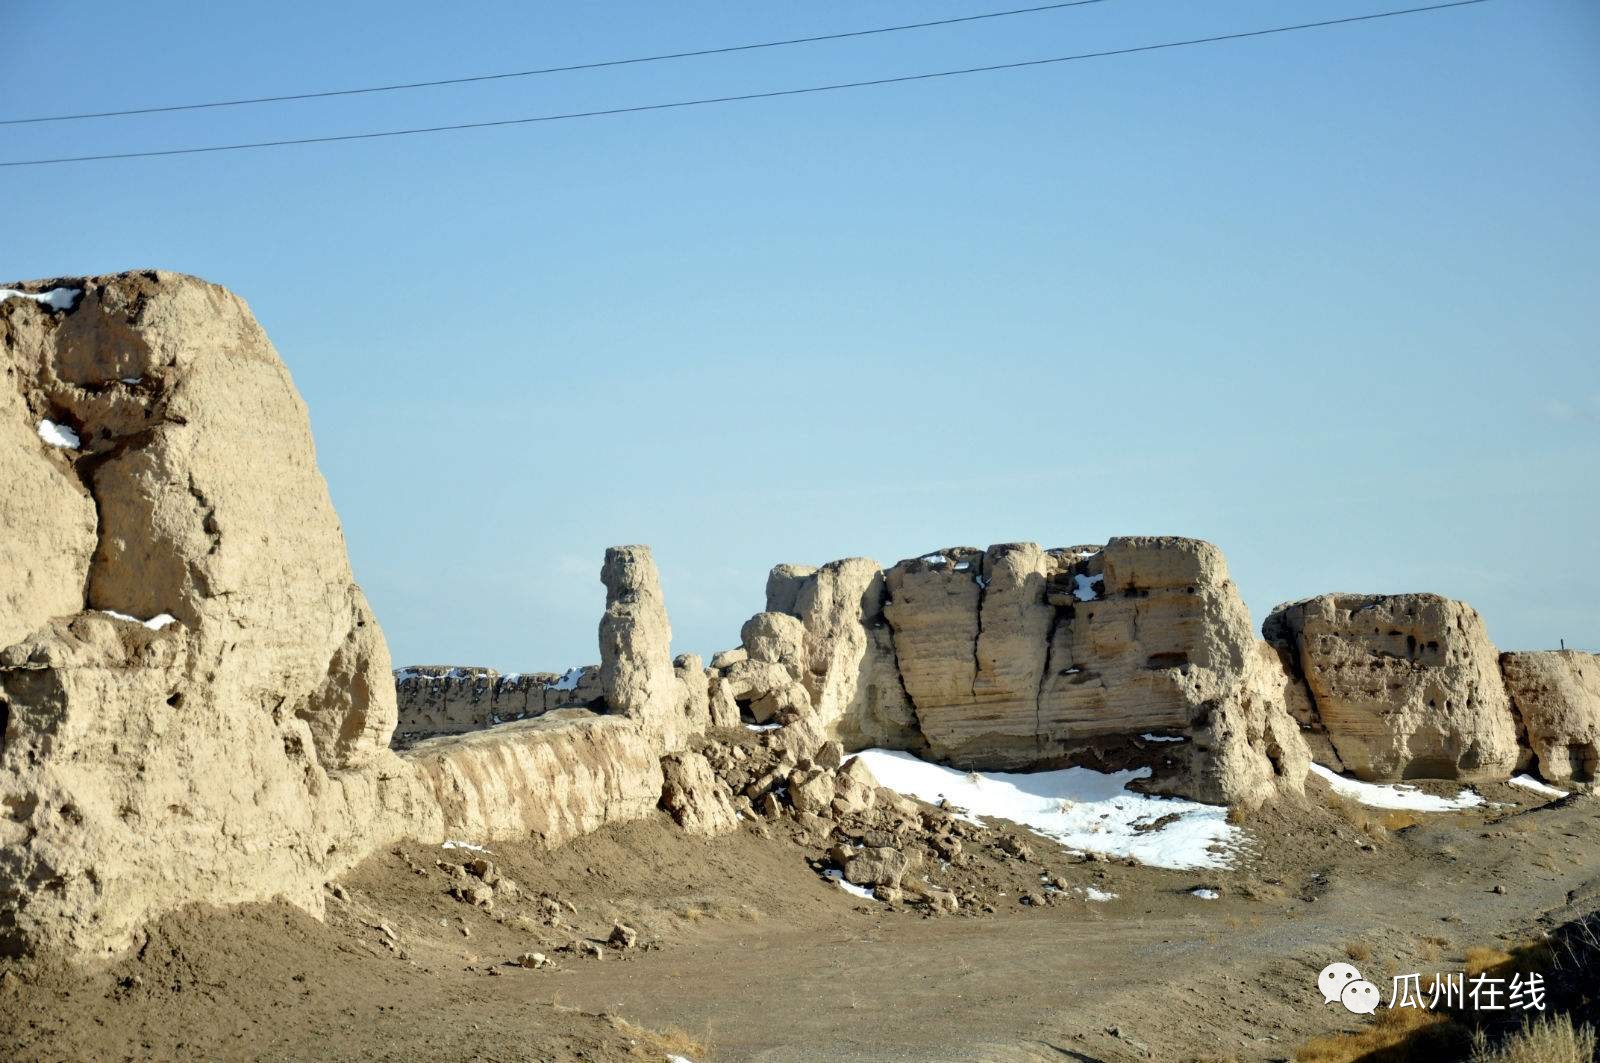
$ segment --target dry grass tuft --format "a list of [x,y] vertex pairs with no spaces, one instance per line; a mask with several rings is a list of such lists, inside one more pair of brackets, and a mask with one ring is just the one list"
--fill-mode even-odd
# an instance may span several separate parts
[[749,922],[759,921],[761,917],[760,913],[748,905],[710,900],[689,903],[673,909],[671,914],[677,918],[688,923],[697,924],[708,921],[722,922],[737,919]]
[[1496,1048],[1489,1048],[1485,1034],[1480,1029],[1474,1037],[1471,1063],[1591,1063],[1596,1059],[1597,1041],[1594,1029],[1586,1025],[1575,1027],[1569,1015],[1542,1018],[1526,1024]]
[[1414,1060],[1439,1060],[1457,1058],[1471,1044],[1467,1032],[1446,1016],[1415,1007],[1381,1010],[1371,1025],[1351,1033],[1330,1034],[1313,1039],[1298,1050],[1294,1057],[1295,1063],[1408,1063]]
[[1497,947],[1472,946],[1464,952],[1465,971],[1468,976],[1473,976],[1494,970],[1512,961],[1513,957],[1511,953]]
[[668,1056],[679,1056],[695,1060],[700,1063],[710,1057],[711,1049],[705,1041],[676,1026],[670,1026],[660,1031],[649,1030],[613,1014],[606,1014],[602,1016],[613,1028],[631,1040],[630,1055],[636,1058],[658,1060]]
[[1389,839],[1390,834],[1418,824],[1422,820],[1416,813],[1406,810],[1390,810],[1376,809],[1334,792],[1327,794],[1326,804],[1330,811],[1375,842],[1382,842]]
[[1558,966],[1557,957],[1551,941],[1547,939],[1527,939],[1514,944],[1508,952],[1498,948],[1469,948],[1465,954],[1466,968],[1469,975],[1486,972],[1503,977],[1509,977],[1514,973],[1546,973]]
[[1352,962],[1359,963],[1366,961],[1371,957],[1371,949],[1366,943],[1358,940],[1353,940],[1346,943],[1344,950],[1347,956]]
[[1441,959],[1450,942],[1445,938],[1434,936],[1421,936],[1416,939],[1417,943],[1415,947],[1414,954],[1419,964],[1435,964]]
[[1417,813],[1407,810],[1387,810],[1381,817],[1380,822],[1388,832],[1397,832],[1416,825],[1423,821]]
[[1236,893],[1252,901],[1271,901],[1280,900],[1286,896],[1285,890],[1279,885],[1251,878],[1243,881],[1236,886]]

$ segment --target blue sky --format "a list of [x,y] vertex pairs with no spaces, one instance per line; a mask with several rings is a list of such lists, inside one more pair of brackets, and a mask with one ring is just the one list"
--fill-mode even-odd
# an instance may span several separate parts
[[[942,546],[1030,539],[1054,546],[1147,532],[1199,536],[1221,545],[1257,623],[1275,602],[1325,591],[1437,591],[1473,602],[1502,647],[1600,646],[1600,8],[1587,0],[1499,0],[1454,11],[1150,54],[808,97],[356,144],[1,171],[0,281],[156,266],[199,274],[247,297],[303,390],[354,563],[400,663],[449,662],[534,670],[594,660],[603,547],[645,541],[656,549],[680,651],[733,645],[773,563],[868,555],[886,564]],[[1002,9],[1007,3],[474,3],[67,5],[23,0],[0,11],[0,108],[9,117],[423,79],[766,40]],[[1114,0],[1074,9],[852,41],[420,92],[138,118],[0,128],[0,159],[133,150],[468,121],[775,89],[1099,50],[1383,10],[1382,0]]]

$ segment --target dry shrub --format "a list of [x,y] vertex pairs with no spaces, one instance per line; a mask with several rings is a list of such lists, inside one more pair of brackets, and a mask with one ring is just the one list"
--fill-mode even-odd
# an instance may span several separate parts
[[1387,841],[1390,834],[1416,825],[1422,820],[1416,813],[1406,810],[1388,810],[1376,809],[1334,792],[1328,792],[1326,803],[1330,811],[1375,842]]
[[1388,810],[1381,816],[1380,821],[1383,827],[1389,832],[1397,832],[1416,825],[1422,821],[1420,816],[1415,812],[1407,810]]
[[1470,1037],[1464,1029],[1446,1016],[1418,1008],[1391,1008],[1380,1011],[1371,1024],[1355,1032],[1324,1035],[1308,1042],[1295,1053],[1295,1063],[1410,1063],[1414,1061],[1458,1059],[1470,1045]]
[[1480,1029],[1474,1037],[1471,1063],[1591,1063],[1596,1059],[1597,1041],[1594,1029],[1586,1025],[1575,1027],[1569,1015],[1560,1015],[1527,1022],[1497,1047],[1490,1048],[1485,1034]]
[[1252,901],[1269,901],[1280,900],[1286,895],[1284,889],[1278,885],[1251,878],[1245,880],[1236,886],[1236,893]]
[[1525,974],[1536,973],[1548,974],[1558,965],[1551,942],[1547,939],[1531,939],[1518,942],[1508,950],[1495,947],[1472,947],[1467,949],[1464,955],[1466,973],[1470,976],[1485,973],[1505,978],[1517,973]]
[[616,1015],[608,1014],[602,1016],[616,1030],[632,1041],[630,1054],[636,1058],[656,1060],[675,1055],[701,1061],[709,1058],[711,1050],[705,1041],[676,1026],[671,1026],[659,1031],[648,1030]]
[[1371,949],[1366,943],[1358,940],[1353,940],[1346,943],[1344,951],[1349,959],[1355,963],[1365,962],[1371,955]]
[[687,904],[673,910],[672,914],[685,922],[696,924],[710,920],[719,922],[737,919],[749,922],[759,921],[761,917],[759,912],[747,905],[713,900],[706,900]]
[[1465,972],[1469,977],[1495,970],[1513,959],[1511,953],[1496,947],[1473,946],[1468,948],[1464,954]]
[[1441,959],[1444,949],[1450,944],[1446,939],[1435,936],[1424,936],[1418,938],[1415,953],[1419,963],[1426,964],[1436,963]]
[[695,1037],[678,1026],[669,1026],[665,1030],[654,1033],[652,1047],[661,1053],[703,1061],[710,1057],[710,1048],[704,1039]]

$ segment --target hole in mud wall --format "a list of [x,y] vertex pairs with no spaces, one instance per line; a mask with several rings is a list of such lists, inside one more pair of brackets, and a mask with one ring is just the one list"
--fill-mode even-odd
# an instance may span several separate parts
[[[1403,779],[1445,779],[1454,778],[1457,773],[1457,766],[1454,760],[1444,757],[1420,757],[1411,761],[1406,767],[1403,773]],[[1472,758],[1470,754],[1463,758],[1463,767],[1469,768],[1473,766],[1464,762]]]
[[1600,745],[1590,744],[1574,744],[1567,747],[1567,752],[1571,774],[1574,780],[1583,782],[1594,781],[1600,769]]
[[1286,774],[1282,750],[1277,742],[1269,740],[1265,750],[1265,754],[1275,775],[1282,777]]
[[1184,652],[1161,652],[1150,655],[1147,660],[1146,669],[1180,668],[1189,664],[1188,655]]
[[0,699],[0,757],[3,757],[7,744],[8,733],[11,714],[9,702],[4,699]]
[[735,698],[735,702],[741,721],[746,722],[753,722],[754,718],[752,708],[753,698]]

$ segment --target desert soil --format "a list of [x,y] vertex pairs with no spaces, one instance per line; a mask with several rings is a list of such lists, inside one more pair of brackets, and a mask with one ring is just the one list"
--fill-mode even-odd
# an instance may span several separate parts
[[[1306,1038],[1366,1022],[1322,1001],[1313,981],[1324,964],[1358,954],[1363,973],[1387,991],[1391,973],[1460,970],[1465,949],[1515,943],[1600,904],[1600,799],[1550,801],[1508,786],[1480,787],[1494,808],[1382,821],[1385,813],[1340,806],[1314,781],[1312,797],[1250,821],[1251,847],[1229,871],[1170,871],[1083,859],[1029,835],[1027,860],[993,849],[969,874],[995,910],[936,917],[850,896],[813,869],[826,854],[787,823],[746,822],[738,833],[709,841],[684,834],[663,817],[609,828],[552,851],[496,844],[489,858],[523,893],[487,911],[451,896],[449,867],[481,854],[413,845],[374,857],[331,890],[325,922],[283,905],[187,910],[156,925],[141,950],[84,973],[13,962],[0,969],[0,1058],[11,1060],[568,1060],[821,1061],[1287,1060]],[[1035,905],[1021,901],[1044,873],[1070,885]],[[639,931],[634,947],[584,948],[605,942],[617,920]],[[532,951],[551,961],[536,970],[510,962]],[[1118,895],[1109,902],[1087,900],[1084,886]],[[1217,889],[1216,901],[1191,895],[1197,886]]]

